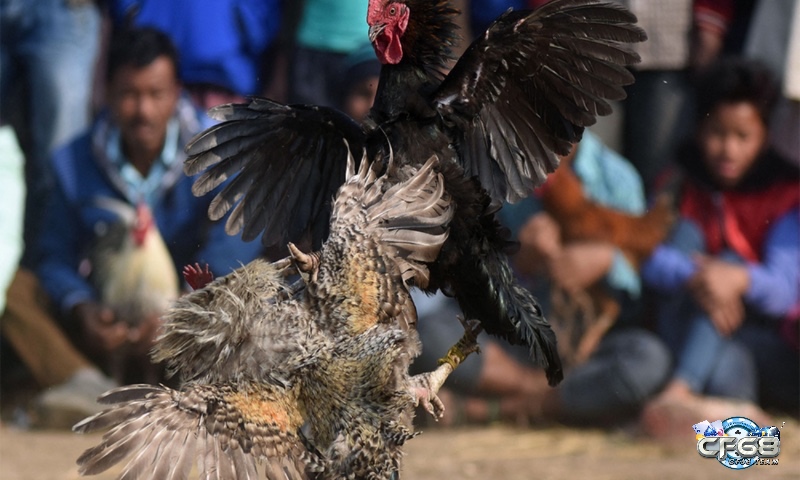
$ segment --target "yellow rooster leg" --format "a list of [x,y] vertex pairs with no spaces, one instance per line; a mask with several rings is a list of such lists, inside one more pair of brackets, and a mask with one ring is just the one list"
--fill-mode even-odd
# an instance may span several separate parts
[[467,321],[458,317],[465,329],[465,333],[457,343],[438,361],[439,365],[434,371],[424,373],[413,376],[410,380],[411,395],[414,399],[415,406],[420,405],[438,421],[444,414],[445,408],[438,396],[438,392],[448,377],[455,369],[461,363],[472,353],[479,352],[477,337],[482,330],[479,322],[475,320]]

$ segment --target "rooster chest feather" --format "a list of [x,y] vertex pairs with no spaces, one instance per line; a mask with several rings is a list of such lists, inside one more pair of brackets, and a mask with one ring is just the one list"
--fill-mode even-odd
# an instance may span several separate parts
[[137,231],[135,227],[127,222],[119,222],[111,227],[107,235],[98,238],[90,256],[92,265],[92,280],[99,293],[102,302],[112,308],[119,319],[135,325],[146,317],[161,314],[179,294],[179,281],[171,255],[155,223],[150,222],[146,229]]

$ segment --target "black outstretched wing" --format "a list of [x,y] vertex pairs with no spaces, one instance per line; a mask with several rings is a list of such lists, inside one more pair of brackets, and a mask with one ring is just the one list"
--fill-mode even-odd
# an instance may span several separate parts
[[202,173],[194,183],[193,194],[203,196],[233,176],[209,206],[209,215],[214,221],[232,210],[225,229],[230,235],[242,231],[243,240],[252,240],[263,231],[262,242],[266,245],[284,244],[310,232],[316,249],[327,235],[331,200],[344,179],[348,152],[343,139],[355,150],[363,147],[365,135],[361,127],[348,116],[332,108],[299,105],[289,106],[256,97],[248,104],[231,104],[213,108],[208,114],[223,122],[197,135],[186,147],[185,173],[190,176]]
[[626,47],[626,43],[644,41],[646,37],[644,31],[634,25],[636,17],[620,6],[593,0],[555,0],[535,11],[509,11],[496,20],[481,37],[474,41],[432,96],[433,103],[445,121],[455,126],[460,156],[467,175],[476,175],[495,200],[515,201],[526,196],[558,166],[557,154],[563,155],[569,152],[571,144],[579,140],[585,127],[594,124],[596,116],[612,113],[607,100],[618,100],[626,97],[622,86],[632,83],[633,77],[625,66],[639,61],[638,55]]

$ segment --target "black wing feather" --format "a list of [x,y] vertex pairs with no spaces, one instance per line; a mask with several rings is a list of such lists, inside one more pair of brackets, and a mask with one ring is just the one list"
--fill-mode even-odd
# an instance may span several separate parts
[[287,106],[263,98],[255,98],[248,104],[225,105],[211,109],[209,115],[223,122],[197,135],[186,147],[187,159],[183,168],[188,175],[200,174],[193,187],[193,193],[198,196],[206,194],[224,182],[228,182],[208,207],[211,219],[219,219],[232,210],[225,227],[230,235],[241,231],[244,240],[251,240],[263,231],[262,242],[269,246],[298,240],[299,235],[310,230],[314,244],[317,249],[326,235],[331,199],[344,180],[347,152],[343,139],[354,149],[362,149],[365,141],[365,131],[345,114],[331,108],[297,105]]
[[[466,173],[478,176],[495,201],[515,201],[529,194],[531,188],[541,183],[557,166],[556,154],[565,155],[580,138],[584,127],[594,124],[597,116],[610,114],[611,108],[607,100],[620,100],[626,96],[622,86],[632,83],[633,77],[624,67],[638,62],[640,57],[625,44],[646,40],[645,32],[634,25],[636,17],[621,6],[596,0],[556,0],[535,11],[509,11],[496,20],[482,36],[473,42],[432,96],[432,103],[452,131]],[[481,140],[473,137],[488,134],[489,138]]]

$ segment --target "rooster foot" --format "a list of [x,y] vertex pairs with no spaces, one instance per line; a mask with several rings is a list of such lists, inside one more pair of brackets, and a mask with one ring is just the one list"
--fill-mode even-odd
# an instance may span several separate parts
[[288,243],[288,248],[291,256],[298,271],[302,274],[307,274],[310,278],[311,281],[315,282],[320,263],[320,252],[314,252],[307,254],[303,252],[292,243]]
[[438,396],[438,392],[447,378],[455,369],[461,363],[472,353],[480,352],[477,340],[478,335],[483,329],[477,320],[466,320],[461,317],[457,317],[464,327],[465,332],[461,339],[439,360],[439,366],[433,371],[416,375],[410,378],[410,387],[415,406],[420,405],[438,421],[444,414],[445,408]]
[[438,396],[438,391],[450,372],[445,370],[443,365],[433,371],[415,375],[411,377],[409,389],[415,406],[421,406],[437,421],[444,416],[445,406]]
[[186,281],[195,291],[203,288],[211,282],[215,278],[207,263],[203,269],[197,262],[193,265],[186,265],[182,272],[183,276]]

